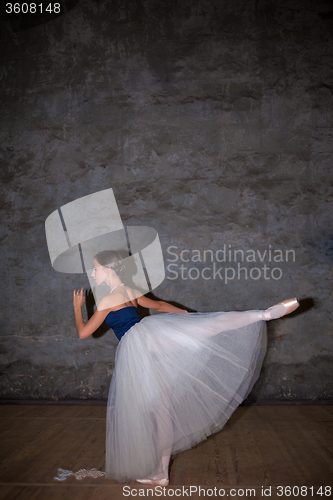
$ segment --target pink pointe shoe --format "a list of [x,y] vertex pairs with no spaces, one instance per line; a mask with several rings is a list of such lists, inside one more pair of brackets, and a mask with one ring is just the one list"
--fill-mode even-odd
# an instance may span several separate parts
[[268,321],[273,319],[277,319],[283,316],[291,313],[298,308],[300,304],[296,298],[291,298],[293,299],[288,299],[281,302],[269,308],[264,311],[261,311],[261,320]]
[[136,481],[142,484],[157,486],[164,486],[164,487],[168,486],[169,482],[169,479],[167,478],[158,479],[157,477],[151,477],[153,478],[141,479],[136,479]]
[[156,486],[168,486],[169,482],[168,473],[168,466],[163,466],[163,474],[160,474],[149,478],[141,479],[136,479],[136,481],[142,484],[144,484]]

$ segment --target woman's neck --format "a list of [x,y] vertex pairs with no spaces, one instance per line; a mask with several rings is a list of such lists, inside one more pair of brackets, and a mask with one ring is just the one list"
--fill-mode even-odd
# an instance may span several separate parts
[[117,276],[117,277],[107,280],[106,283],[110,288],[111,289],[115,288],[117,286],[121,285],[122,283],[121,279]]

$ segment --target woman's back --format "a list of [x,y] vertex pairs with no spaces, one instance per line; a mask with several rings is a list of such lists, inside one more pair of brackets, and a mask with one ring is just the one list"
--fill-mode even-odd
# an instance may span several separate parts
[[105,320],[106,324],[111,328],[112,328],[119,341],[123,336],[132,326],[140,321],[140,320],[136,306],[128,306],[114,311],[110,311]]

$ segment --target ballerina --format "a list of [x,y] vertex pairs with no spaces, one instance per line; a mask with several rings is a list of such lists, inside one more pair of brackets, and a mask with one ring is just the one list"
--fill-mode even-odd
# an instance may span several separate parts
[[[113,330],[119,340],[116,355],[115,366],[108,397],[106,447],[106,478],[124,481],[135,479],[142,484],[168,486],[170,457],[180,451],[190,448],[211,434],[220,430],[240,403],[247,397],[259,375],[266,348],[266,321],[279,318],[294,311],[299,305],[296,298],[286,300],[265,310],[234,312],[190,313],[163,301],[151,300],[123,283],[121,279],[126,270],[119,252],[105,250],[94,257],[92,276],[97,285],[107,284],[111,292],[101,299],[96,311],[86,324],[83,320],[81,310],[85,301],[83,288],[72,293],[77,331],[81,339],[87,338],[105,321]],[[138,306],[169,314],[148,316],[140,320],[137,310]]]

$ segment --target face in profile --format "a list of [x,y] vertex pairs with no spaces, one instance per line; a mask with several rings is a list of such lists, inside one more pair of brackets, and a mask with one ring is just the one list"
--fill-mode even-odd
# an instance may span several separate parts
[[96,285],[100,285],[105,282],[105,281],[109,276],[109,270],[103,266],[101,266],[94,258],[93,265],[93,271],[91,275],[91,276],[94,280],[96,284]]

